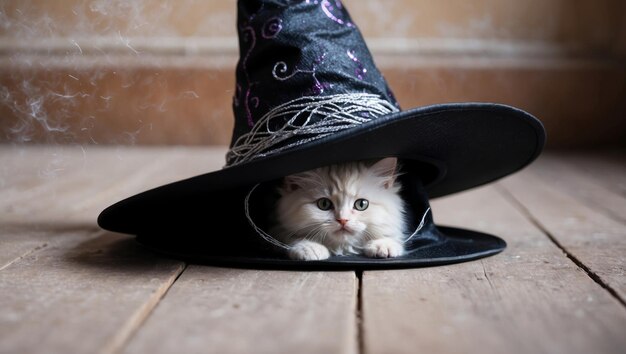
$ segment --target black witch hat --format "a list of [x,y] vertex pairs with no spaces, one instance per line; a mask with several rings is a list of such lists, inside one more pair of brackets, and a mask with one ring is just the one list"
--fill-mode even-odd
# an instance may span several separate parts
[[[103,211],[98,220],[100,226],[109,230],[136,235],[139,242],[155,250],[190,260],[243,266],[293,268],[379,268],[424,266],[460,262],[496,254],[505,248],[505,242],[494,236],[469,230],[437,226],[433,220],[428,200],[488,183],[519,170],[533,161],[543,149],[545,134],[542,124],[527,112],[508,106],[488,103],[441,104],[402,110],[375,64],[362,36],[340,1],[294,0],[239,0],[238,5],[238,25],[240,57],[237,67],[237,85],[233,104],[235,123],[231,145],[223,169],[165,185],[122,200]],[[284,176],[323,166],[345,162],[376,159],[392,156],[402,161],[402,196],[408,207],[414,234],[407,238],[405,256],[387,259],[373,259],[360,256],[335,256],[323,261],[293,261],[277,248],[267,231],[270,227],[269,209],[273,208],[275,187]]]

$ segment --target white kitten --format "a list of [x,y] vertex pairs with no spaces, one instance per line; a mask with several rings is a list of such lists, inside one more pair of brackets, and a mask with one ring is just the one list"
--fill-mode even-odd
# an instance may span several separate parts
[[385,158],[370,166],[364,163],[349,163],[324,167],[285,177],[283,186],[279,187],[280,197],[277,204],[277,225],[271,232],[278,239],[292,246],[289,251],[290,258],[298,260],[318,260],[325,259],[332,255],[338,255],[362,253],[370,257],[386,258],[400,256],[404,253],[403,243],[405,227],[404,204],[399,194],[400,186],[396,178],[397,158]]

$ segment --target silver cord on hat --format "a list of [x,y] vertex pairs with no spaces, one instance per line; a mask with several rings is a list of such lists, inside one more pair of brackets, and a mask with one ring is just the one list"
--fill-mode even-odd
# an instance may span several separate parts
[[431,209],[429,206],[428,208],[424,213],[420,222],[420,223],[417,228],[408,238],[403,241],[403,243],[406,243],[414,237],[423,227],[425,222],[425,218],[428,213],[429,213]]
[[[228,152],[226,156],[226,167],[237,165],[241,163],[280,152],[330,135],[365,123],[379,116],[396,112],[398,108],[378,95],[367,93],[349,93],[326,96],[305,96],[287,102],[276,107],[264,115],[253,127],[251,131],[239,137]],[[274,129],[271,123],[276,119],[286,121],[282,127]],[[288,143],[284,142],[295,137],[296,141]],[[312,118],[322,116],[316,120]]]
[[[246,196],[244,200],[244,211],[247,219],[250,225],[251,225],[258,235],[262,237],[266,241],[278,247],[288,250],[294,247],[284,243],[276,239],[257,226],[255,222],[251,218],[249,209],[249,200],[254,190],[261,184],[257,184],[253,186]],[[430,212],[431,208],[429,207],[424,213],[421,219],[420,223],[414,232],[407,238],[401,243],[407,243],[411,239],[424,227],[426,215]]]
[[257,233],[260,236],[266,241],[276,246],[286,249],[290,249],[293,247],[286,244],[276,239],[264,231],[256,225],[250,216],[249,207],[249,199],[253,192],[260,184],[256,184],[249,192],[246,197],[244,201],[244,209],[247,220]]

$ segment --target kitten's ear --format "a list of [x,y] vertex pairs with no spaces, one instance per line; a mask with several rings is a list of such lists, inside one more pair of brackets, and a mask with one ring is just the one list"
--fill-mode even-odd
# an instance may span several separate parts
[[393,157],[387,157],[389,158],[384,158],[378,161],[370,168],[375,175],[384,178],[385,180],[383,185],[385,189],[392,187],[394,183],[397,176],[396,172],[397,168],[397,158]]
[[283,178],[283,186],[284,190],[288,192],[292,192],[296,190],[301,188],[299,181],[301,180],[294,175],[290,175]]

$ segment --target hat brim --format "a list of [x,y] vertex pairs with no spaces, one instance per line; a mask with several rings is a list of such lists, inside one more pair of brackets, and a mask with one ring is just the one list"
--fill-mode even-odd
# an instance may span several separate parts
[[291,260],[285,257],[275,256],[271,257],[206,255],[197,244],[177,243],[169,242],[165,239],[139,235],[137,241],[144,246],[153,251],[175,258],[196,263],[243,268],[329,270],[339,270],[343,269],[362,270],[405,268],[410,268],[434,266],[458,263],[484,258],[502,252],[506,247],[505,241],[495,236],[470,230],[438,226],[439,241],[408,248],[406,254],[400,257],[380,259],[357,255],[333,256],[325,260],[313,261],[303,261]]
[[[138,235],[141,243],[163,252],[198,258],[194,252],[180,247],[186,238],[177,236],[182,225],[199,225],[198,221],[189,223],[189,219],[203,218],[210,234],[227,226],[228,213],[216,216],[200,212],[204,206],[214,202],[235,213],[243,211],[241,201],[246,192],[256,184],[274,180],[287,175],[335,163],[394,156],[411,163],[419,175],[426,192],[431,199],[483,185],[522,169],[538,156],[545,144],[545,132],[541,123],[527,112],[505,105],[485,103],[457,103],[422,107],[391,114],[286,151],[158,187],[125,199],[105,209],[98,218],[99,225],[106,230]],[[440,251],[423,253],[409,248],[409,257],[388,260],[348,257],[324,261],[322,267],[375,267],[384,263],[388,267],[422,266],[458,262],[482,257],[500,252],[505,246],[503,241],[494,237],[466,230],[446,229],[450,235],[448,242],[442,242]],[[278,263],[270,258],[261,258],[250,256],[222,257],[224,261],[242,264],[279,264],[289,268],[300,262],[284,260]],[[223,237],[240,238],[244,243],[248,238],[235,234]],[[468,240],[475,243],[474,247],[462,247]],[[211,259],[218,262],[220,257],[213,254]]]

